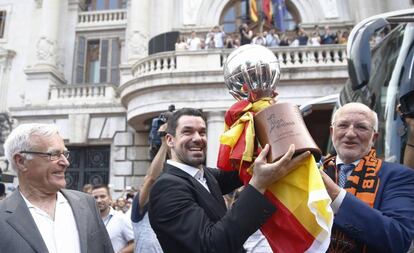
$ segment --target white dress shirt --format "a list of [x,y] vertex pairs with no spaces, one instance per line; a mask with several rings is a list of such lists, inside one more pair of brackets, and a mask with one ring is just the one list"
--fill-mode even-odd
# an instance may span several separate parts
[[[346,190],[342,188],[341,188],[340,192],[336,198],[331,203],[331,207],[335,215],[338,212],[341,205],[346,195]],[[340,164],[344,164],[344,163],[337,155],[336,160],[336,168],[338,168]],[[358,164],[360,160],[360,159],[355,161],[351,164],[355,164],[355,168]],[[349,171],[346,176],[348,177],[352,172],[353,171]]]
[[54,220],[43,210],[35,206],[21,194],[26,203],[40,233],[50,253],[80,253],[80,246],[78,230],[71,206],[65,197],[59,192],[57,194],[57,199],[55,209],[55,216]]
[[127,245],[129,241],[134,241],[134,235],[132,227],[132,222],[129,217],[126,217],[123,213],[119,211],[115,211],[111,206],[110,211],[108,215],[102,219],[105,226],[108,232],[114,251],[114,252],[118,252]]
[[182,170],[193,177],[194,178],[208,191],[210,192],[210,191],[206,182],[206,180],[204,177],[204,171],[201,167],[201,169],[194,167],[181,163],[170,160],[167,160],[167,163]]

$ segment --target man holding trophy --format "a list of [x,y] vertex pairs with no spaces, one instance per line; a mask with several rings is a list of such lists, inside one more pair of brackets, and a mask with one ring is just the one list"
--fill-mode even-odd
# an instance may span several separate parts
[[222,195],[230,192],[242,185],[238,175],[238,171],[227,172],[209,168],[204,166],[207,146],[206,127],[206,122],[201,111],[196,109],[185,108],[176,111],[168,120],[167,143],[171,150],[171,159],[167,161],[162,175],[158,178],[153,187],[150,194],[149,216],[151,225],[157,235],[159,241],[164,252],[221,252],[225,253],[236,252],[244,252],[243,245],[247,238],[261,227],[275,211],[275,206],[262,195],[268,187],[286,175],[294,168],[298,166],[310,153],[306,152],[294,158],[294,145],[290,146],[286,153],[277,162],[266,163],[266,157],[269,151],[269,145],[265,146],[254,162],[253,168],[255,172],[229,212],[228,213]]

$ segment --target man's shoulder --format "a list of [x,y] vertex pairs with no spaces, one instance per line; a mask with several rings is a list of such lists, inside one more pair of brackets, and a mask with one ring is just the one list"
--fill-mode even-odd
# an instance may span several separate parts
[[93,198],[88,194],[80,191],[69,189],[61,189],[60,192],[66,197],[74,197],[81,198],[85,199],[90,197]]
[[187,173],[178,168],[168,164],[164,171],[157,179],[151,189],[151,193],[156,192],[162,192],[166,190],[170,190],[174,188],[183,188],[191,186],[190,179],[191,176]]
[[186,181],[185,177],[186,178],[188,174],[180,169],[171,165],[167,165],[167,166],[164,171],[157,179],[155,183],[156,184],[163,181]]
[[381,167],[380,171],[380,175],[384,176],[395,177],[404,178],[408,180],[414,180],[414,169],[412,169],[401,164],[383,161]]
[[92,196],[86,193],[80,191],[68,189],[61,189],[60,191],[63,195],[68,201],[73,203],[75,202],[78,204],[90,202],[88,203],[94,203],[95,205],[95,201]]
[[16,208],[19,203],[20,202],[24,200],[20,197],[20,194],[17,189],[16,190],[6,197],[5,199],[1,200],[0,201],[0,211],[3,211],[10,208]]

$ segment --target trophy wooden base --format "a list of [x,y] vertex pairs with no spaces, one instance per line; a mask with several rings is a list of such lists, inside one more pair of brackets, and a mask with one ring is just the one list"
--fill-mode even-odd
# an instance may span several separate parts
[[321,156],[321,152],[309,132],[306,126],[298,107],[296,105],[289,103],[277,103],[266,108],[259,112],[254,116],[255,132],[261,146],[263,147],[267,144],[270,144],[271,149],[268,154],[267,159],[268,162],[273,162],[282,157],[288,150],[290,144],[295,144],[295,155],[299,154],[308,150],[315,156],[317,162]]

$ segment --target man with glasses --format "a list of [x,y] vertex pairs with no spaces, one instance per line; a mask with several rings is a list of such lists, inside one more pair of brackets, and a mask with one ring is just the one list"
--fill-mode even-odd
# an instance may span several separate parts
[[33,252],[114,252],[107,232],[97,209],[94,199],[89,195],[81,192],[70,190],[65,190],[66,185],[65,172],[69,165],[69,153],[66,148],[64,142],[55,125],[49,124],[22,124],[11,132],[4,144],[6,158],[18,175],[19,187],[5,200],[0,201],[0,233],[2,237],[0,241],[0,252],[28,253]]
[[414,235],[414,171],[401,165],[387,162],[377,157],[373,145],[378,136],[378,119],[376,113],[362,103],[349,103],[338,109],[333,116],[332,125],[330,129],[332,141],[337,155],[324,160],[324,169],[321,173],[329,195],[333,201],[331,205],[335,215],[330,248],[327,252],[406,252]]

